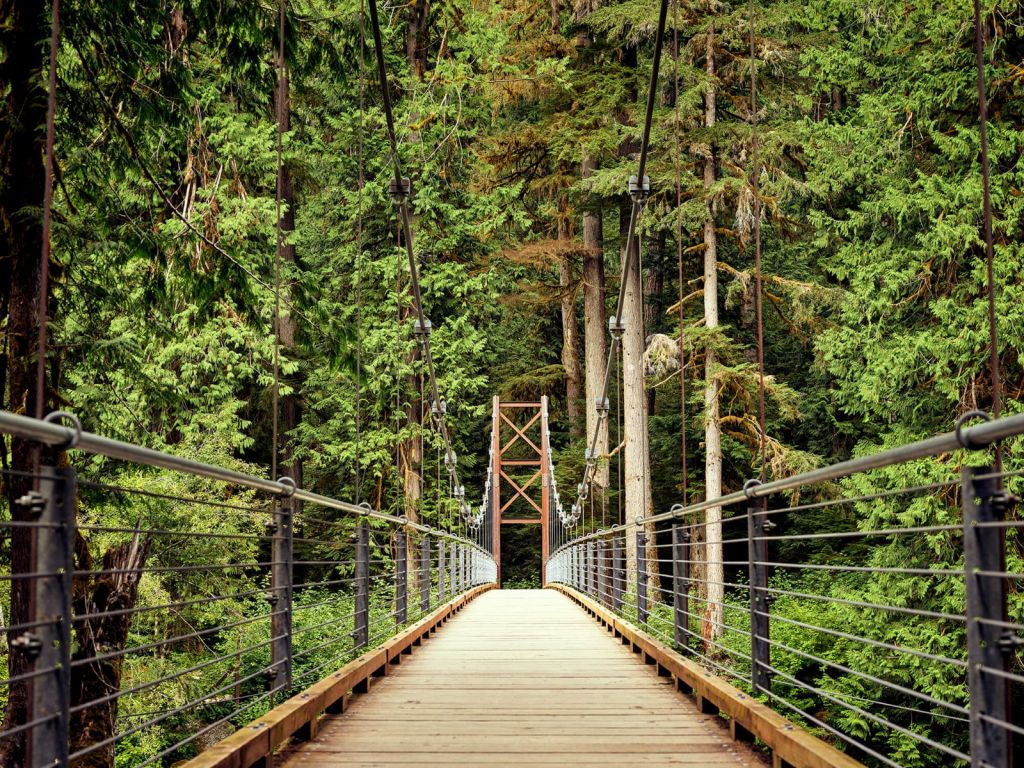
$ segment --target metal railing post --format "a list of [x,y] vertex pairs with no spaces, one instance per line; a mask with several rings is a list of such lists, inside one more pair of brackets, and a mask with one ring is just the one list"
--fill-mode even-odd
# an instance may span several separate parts
[[624,562],[623,543],[622,539],[615,537],[612,543],[612,572],[613,592],[612,609],[615,611],[620,611],[623,603],[624,583],[625,576],[624,567]]
[[24,639],[22,649],[33,663],[33,671],[51,669],[52,673],[39,675],[31,680],[29,721],[41,721],[28,734],[26,765],[34,767],[55,765],[63,767],[68,765],[72,607],[71,602],[77,485],[75,469],[44,466],[40,468],[40,494],[44,502],[39,508],[39,526],[33,533],[35,572],[44,576],[32,579],[31,621],[39,623],[15,640],[12,645]]
[[446,601],[446,559],[445,542],[443,538],[439,538],[438,543],[438,600],[440,604]]
[[355,573],[356,587],[355,606],[354,610],[355,628],[354,635],[356,648],[363,648],[369,644],[369,528],[367,522],[360,522],[357,527],[356,534],[356,569]]
[[408,620],[408,601],[407,588],[408,582],[407,531],[399,530],[396,537],[395,606],[396,624],[401,625]]
[[674,641],[676,646],[681,649],[689,648],[689,575],[689,551],[690,530],[684,530],[682,526],[677,525],[672,527],[673,598],[674,624]]
[[451,542],[449,549],[450,553],[449,574],[449,588],[450,598],[453,599],[458,595],[457,568],[457,554],[458,546],[456,542]]
[[600,604],[608,606],[608,595],[607,574],[605,564],[605,542],[599,539],[596,543],[596,579],[597,599]]
[[754,692],[771,693],[770,596],[768,590],[767,543],[765,535],[774,525],[768,521],[764,500],[751,500],[747,507],[748,546],[751,636],[751,684]]
[[1010,764],[1009,731],[1003,724],[1010,722],[1007,679],[1012,647],[1012,634],[1005,629],[1008,622],[1007,609],[1005,531],[995,526],[1004,519],[1012,497],[1000,488],[992,466],[982,467],[964,467],[961,472],[965,559],[966,603],[971,768],[986,766],[1004,767]]
[[595,548],[593,540],[588,540],[586,544],[585,563],[585,570],[586,592],[589,596],[593,597],[595,592],[594,579],[595,575],[594,562],[594,550]]
[[428,535],[421,543],[420,548],[420,603],[421,613],[427,613],[430,609],[431,585],[431,567],[430,565],[431,543]]
[[273,690],[285,690],[291,686],[292,678],[292,622],[293,600],[293,569],[294,555],[292,501],[290,497],[277,499],[274,509],[273,520],[271,583],[270,603],[272,611],[271,621],[272,677]]
[[637,617],[640,624],[646,623],[649,613],[647,589],[648,583],[646,548],[647,538],[645,532],[641,530],[636,533],[637,559]]

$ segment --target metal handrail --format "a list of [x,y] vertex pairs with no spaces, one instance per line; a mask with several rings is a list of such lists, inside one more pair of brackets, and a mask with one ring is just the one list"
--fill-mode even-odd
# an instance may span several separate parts
[[416,531],[463,542],[481,551],[485,551],[477,543],[451,532],[410,521],[406,518],[371,509],[293,486],[288,483],[271,480],[102,436],[62,425],[0,410],[0,432],[52,446],[70,446],[77,450],[106,457],[174,471],[238,485],[283,497],[288,497],[361,516],[395,523]]

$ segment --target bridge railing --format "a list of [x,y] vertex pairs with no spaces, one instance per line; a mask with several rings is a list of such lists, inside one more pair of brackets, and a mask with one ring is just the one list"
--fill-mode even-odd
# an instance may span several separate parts
[[102,438],[71,427],[0,413],[0,433],[84,452],[81,469],[43,465],[37,474],[1,470],[6,496],[0,504],[0,591],[6,672],[0,680],[0,753],[19,765],[170,765],[199,751],[465,591],[496,579],[494,559],[471,541],[406,520],[296,488],[286,479],[274,482],[250,474]]
[[[955,432],[770,483],[748,482],[742,492],[580,537],[560,547],[548,561],[548,578],[581,591],[738,687],[757,696],[867,764],[893,766],[1010,766],[1024,744],[1024,525],[1017,499],[1024,483],[1023,416],[959,427]],[[993,448],[1002,440],[999,460]]]

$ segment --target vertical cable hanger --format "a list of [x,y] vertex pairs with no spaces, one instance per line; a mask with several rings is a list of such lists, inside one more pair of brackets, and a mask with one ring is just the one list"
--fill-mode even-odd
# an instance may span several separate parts
[[278,474],[280,375],[280,319],[282,251],[284,246],[282,225],[283,171],[283,122],[285,105],[284,92],[286,86],[285,57],[285,8],[286,0],[280,0],[278,10],[278,36],[279,34],[277,96],[275,108],[277,127],[277,171],[275,207],[276,215],[276,250],[274,272],[274,312],[273,319],[274,337],[273,360],[272,434],[271,479],[276,479]]
[[[986,255],[988,316],[993,418],[999,418],[1001,410],[1001,383],[995,303],[993,214],[991,196],[989,146],[987,129],[988,111],[984,62],[984,37],[980,0],[974,0],[975,53],[977,77],[978,113],[983,202],[983,224]],[[996,471],[1002,472],[1002,445],[996,444]]]
[[766,479],[766,448],[767,444],[765,406],[765,386],[764,345],[762,303],[762,259],[760,234],[761,210],[759,152],[757,87],[756,74],[755,0],[749,1],[750,90],[752,187],[754,200],[754,223],[755,267],[756,282],[755,291],[755,307],[757,327],[757,344],[759,387],[759,432],[760,478],[763,483]]
[[682,195],[680,158],[681,152],[679,136],[680,126],[679,84],[680,74],[679,22],[678,11],[679,0],[673,0],[673,8],[674,96],[674,161],[676,204],[675,227],[678,282],[678,305],[680,392],[680,412],[681,422],[680,433],[682,488],[682,506],[686,506],[688,502],[687,484],[688,480],[686,430],[686,398],[683,299],[684,301],[684,283],[682,229]]
[[361,499],[362,479],[361,445],[362,413],[361,389],[362,357],[362,325],[361,268],[364,245],[363,220],[363,188],[365,184],[364,134],[365,128],[365,36],[363,4],[361,0],[360,5],[359,32],[359,64],[358,87],[359,127],[357,141],[357,154],[358,160],[356,242],[357,248],[355,259],[356,339],[355,404],[355,502],[358,506]]
[[42,240],[38,289],[38,329],[35,416],[40,420],[45,414],[46,358],[48,312],[49,272],[52,245],[51,240],[54,164],[55,124],[57,73],[57,56],[60,24],[59,13],[59,0],[53,0],[51,8],[51,34],[50,39],[44,173],[44,192],[42,218]]

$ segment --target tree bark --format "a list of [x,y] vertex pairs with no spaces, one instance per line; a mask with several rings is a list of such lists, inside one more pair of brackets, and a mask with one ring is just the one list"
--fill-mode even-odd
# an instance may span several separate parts
[[[596,452],[600,458],[594,476],[594,502],[599,505],[602,524],[607,524],[607,491],[609,484],[609,465],[605,458],[609,451],[608,417],[602,420],[597,419],[596,402],[602,394],[607,362],[607,324],[605,304],[606,296],[601,213],[597,211],[583,213],[583,268],[584,328],[586,440],[589,447],[597,431]],[[596,169],[596,163],[592,157],[584,156],[581,167],[582,179],[588,179]]]
[[[0,185],[0,316],[6,321],[0,385],[8,395],[4,408],[25,415],[36,415],[35,355],[42,242],[41,209],[44,197],[45,176],[43,160],[45,147],[46,95],[42,65],[46,55],[40,41],[49,40],[48,5],[37,0],[0,0],[0,82],[5,84],[4,102],[5,116],[0,137],[0,162],[4,178],[14,182]],[[26,682],[15,682],[8,687],[3,731],[31,720]],[[11,574],[33,571],[31,528],[10,529]],[[21,625],[29,620],[29,580],[15,578],[10,585],[10,609],[7,626]],[[13,502],[32,488],[31,478],[15,474],[2,478],[13,521],[30,521],[29,511]],[[12,439],[10,468],[17,473],[34,473],[40,459],[38,451],[28,440]],[[0,765],[10,768],[24,764],[25,741],[23,732],[0,743]],[[24,654],[7,650],[8,678],[15,678],[30,671]],[[5,639],[9,644],[20,632],[9,632]],[[6,465],[6,446],[0,442],[0,452]]]
[[[706,510],[705,543],[706,590],[707,600],[702,623],[702,634],[705,639],[716,640],[722,633],[724,590],[724,574],[722,551],[722,507],[716,506]],[[722,495],[722,451],[717,376],[718,361],[713,349],[708,348],[705,359],[705,466],[706,500],[714,500]],[[714,145],[709,141],[703,168],[703,181],[707,197],[704,230],[704,303],[705,325],[710,330],[718,327],[717,237],[715,223],[715,214],[710,192],[716,181],[716,163]],[[708,86],[705,92],[705,128],[715,127],[717,90],[716,81],[715,31],[712,25],[707,34],[705,54]]]
[[575,279],[573,265],[573,250],[570,238],[568,219],[565,214],[566,204],[563,200],[559,205],[559,216],[557,226],[557,240],[559,252],[559,278],[561,297],[562,345],[561,357],[565,378],[566,415],[571,434],[574,438],[583,437],[583,426],[580,416],[580,411],[582,396],[582,381],[576,308],[577,281]]
[[406,55],[413,75],[419,80],[423,79],[428,67],[429,27],[429,0],[412,0],[407,7]]

